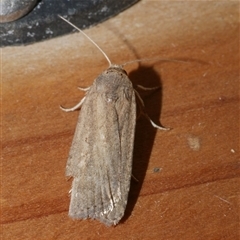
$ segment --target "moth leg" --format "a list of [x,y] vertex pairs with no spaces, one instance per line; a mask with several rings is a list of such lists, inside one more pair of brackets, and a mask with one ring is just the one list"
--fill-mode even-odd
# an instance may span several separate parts
[[136,90],[134,90],[136,95],[139,100],[141,104],[141,108],[140,111],[141,109],[141,114],[143,114],[150,122],[152,126],[161,130],[166,130],[164,131],[169,130],[171,129],[169,128],[162,127],[154,123],[147,114],[144,110],[144,108],[145,106],[143,101],[139,94]]
[[86,97],[85,97],[82,99],[81,100],[78,104],[71,108],[65,108],[61,106],[60,105],[60,109],[66,112],[74,111],[78,109],[80,109],[80,108],[82,105]]
[[131,177],[137,182],[139,182],[139,181],[132,173]]
[[143,90],[148,91],[156,90],[160,88],[159,86],[150,88],[147,88],[141,85],[137,85],[137,87]]
[[90,87],[82,88],[83,87],[78,87],[78,89],[83,91],[87,91],[91,88]]
[[171,129],[172,128],[168,128],[162,127],[154,123],[146,113],[145,111],[144,113],[145,117],[149,120],[153,127],[158,128],[158,129],[167,131]]

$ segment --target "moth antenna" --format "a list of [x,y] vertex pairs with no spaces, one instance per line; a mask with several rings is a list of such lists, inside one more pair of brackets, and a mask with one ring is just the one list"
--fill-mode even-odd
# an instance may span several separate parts
[[80,32],[90,41],[99,49],[104,56],[108,62],[109,63],[109,67],[113,66],[112,65],[111,61],[110,60],[106,54],[93,40],[79,28],[63,17],[59,15],[58,15],[60,18],[76,29]]
[[162,61],[177,62],[182,62],[186,63],[187,61],[173,59],[163,58],[145,58],[143,59],[138,59],[130,61],[127,62],[121,65],[121,66],[125,66],[129,64],[135,63],[135,62],[150,61],[157,60]]

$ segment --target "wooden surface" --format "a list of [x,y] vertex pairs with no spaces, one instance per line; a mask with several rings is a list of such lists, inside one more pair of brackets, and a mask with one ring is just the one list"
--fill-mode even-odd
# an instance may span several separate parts
[[107,67],[107,62],[98,50],[80,34],[74,34],[24,47],[10,47],[1,49],[2,59],[2,140],[2,166],[1,207],[2,239],[188,239],[239,239],[239,178],[240,174],[239,155],[239,2],[178,2],[142,1],[119,15],[85,32],[103,48],[114,63],[122,63],[139,58],[172,58],[186,62],[171,62],[156,60],[125,66],[132,81],[147,87],[161,85],[161,91],[150,93],[141,93],[145,102],[147,111],[153,120],[171,128],[168,132],[156,131],[144,117],[137,122],[134,154],[133,173],[140,183],[132,181],[128,204],[124,218],[118,226],[109,228],[95,220],[72,221],[68,216],[69,194],[71,183],[65,177],[65,166],[79,112],[65,113],[59,109],[59,104],[69,107],[74,105],[84,96],[77,86],[89,86],[97,75]]

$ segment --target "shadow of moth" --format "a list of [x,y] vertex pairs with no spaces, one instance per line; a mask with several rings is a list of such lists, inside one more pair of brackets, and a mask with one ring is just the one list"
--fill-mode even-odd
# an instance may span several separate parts
[[[126,72],[121,65],[112,64],[107,56],[100,47],[83,32],[78,28],[63,17],[59,16],[83,34],[101,51],[109,63],[109,68],[100,74],[94,81],[91,87],[79,89],[86,91],[86,95],[77,105],[72,108],[68,109],[61,107],[61,109],[68,112],[81,108],[66,168],[66,175],[73,177],[71,196],[69,211],[69,217],[76,219],[85,219],[89,218],[96,219],[109,226],[115,225],[120,221],[124,214],[127,203],[132,171],[132,161],[136,120],[136,102],[135,95],[139,99],[143,108],[143,102],[138,93],[134,89],[132,84]],[[145,114],[154,127],[164,130],[168,129],[156,125],[151,121],[149,117]]]

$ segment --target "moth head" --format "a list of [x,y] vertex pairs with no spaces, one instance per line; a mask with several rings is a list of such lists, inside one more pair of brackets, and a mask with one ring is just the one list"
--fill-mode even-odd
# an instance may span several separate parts
[[106,73],[115,71],[116,72],[123,73],[121,74],[127,75],[127,72],[124,70],[122,65],[112,64],[106,71]]

